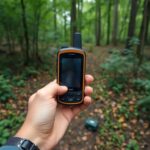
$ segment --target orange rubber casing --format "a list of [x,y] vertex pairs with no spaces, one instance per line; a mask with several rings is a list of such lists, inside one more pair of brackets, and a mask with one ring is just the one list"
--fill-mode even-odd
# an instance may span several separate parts
[[75,105],[83,103],[84,99],[84,94],[85,84],[85,80],[86,64],[86,55],[85,51],[84,51],[80,49],[74,48],[70,47],[72,48],[68,48],[60,49],[60,50],[57,54],[57,83],[60,84],[60,58],[61,54],[70,53],[74,53],[83,55],[83,69],[82,80],[83,78],[82,83],[82,97],[81,101],[77,102],[65,102],[60,100],[58,95],[57,101],[62,104],[69,105]]

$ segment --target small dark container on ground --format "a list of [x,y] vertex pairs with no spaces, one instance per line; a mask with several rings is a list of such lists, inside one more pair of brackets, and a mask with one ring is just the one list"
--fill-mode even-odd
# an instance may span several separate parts
[[89,130],[89,131],[96,132],[98,129],[99,123],[98,125],[98,120],[91,118],[87,118],[85,121],[85,128]]

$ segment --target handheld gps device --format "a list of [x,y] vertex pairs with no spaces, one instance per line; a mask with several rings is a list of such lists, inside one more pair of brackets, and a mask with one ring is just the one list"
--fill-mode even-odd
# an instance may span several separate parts
[[86,55],[82,48],[81,34],[80,33],[76,33],[74,34],[73,47],[64,48],[60,49],[57,55],[57,81],[59,85],[63,85],[68,87],[68,91],[64,95],[58,96],[58,102],[62,104],[66,104],[71,105],[80,104],[83,102],[84,96],[85,78],[86,60]]

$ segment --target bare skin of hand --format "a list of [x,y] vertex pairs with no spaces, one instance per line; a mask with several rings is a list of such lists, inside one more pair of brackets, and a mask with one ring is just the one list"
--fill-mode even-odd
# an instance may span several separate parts
[[90,95],[92,94],[93,90],[90,86],[87,86],[93,81],[93,77],[90,75],[85,75],[86,86],[85,87],[85,95],[83,104],[77,106],[71,107],[63,105],[57,103],[57,99],[56,99],[58,95],[61,95],[67,92],[67,87],[63,86],[59,86],[56,82],[56,80],[50,83],[38,91],[30,97],[28,107],[28,112],[24,123],[21,128],[15,136],[31,140],[33,143],[37,145],[40,149],[41,150],[50,150],[57,145],[60,140],[63,136],[72,119],[81,111],[85,109],[92,101]]

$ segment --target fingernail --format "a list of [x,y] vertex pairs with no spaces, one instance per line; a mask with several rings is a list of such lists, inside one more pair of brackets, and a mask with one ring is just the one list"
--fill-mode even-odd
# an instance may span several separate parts
[[60,87],[64,89],[64,90],[68,90],[67,86],[62,86]]

